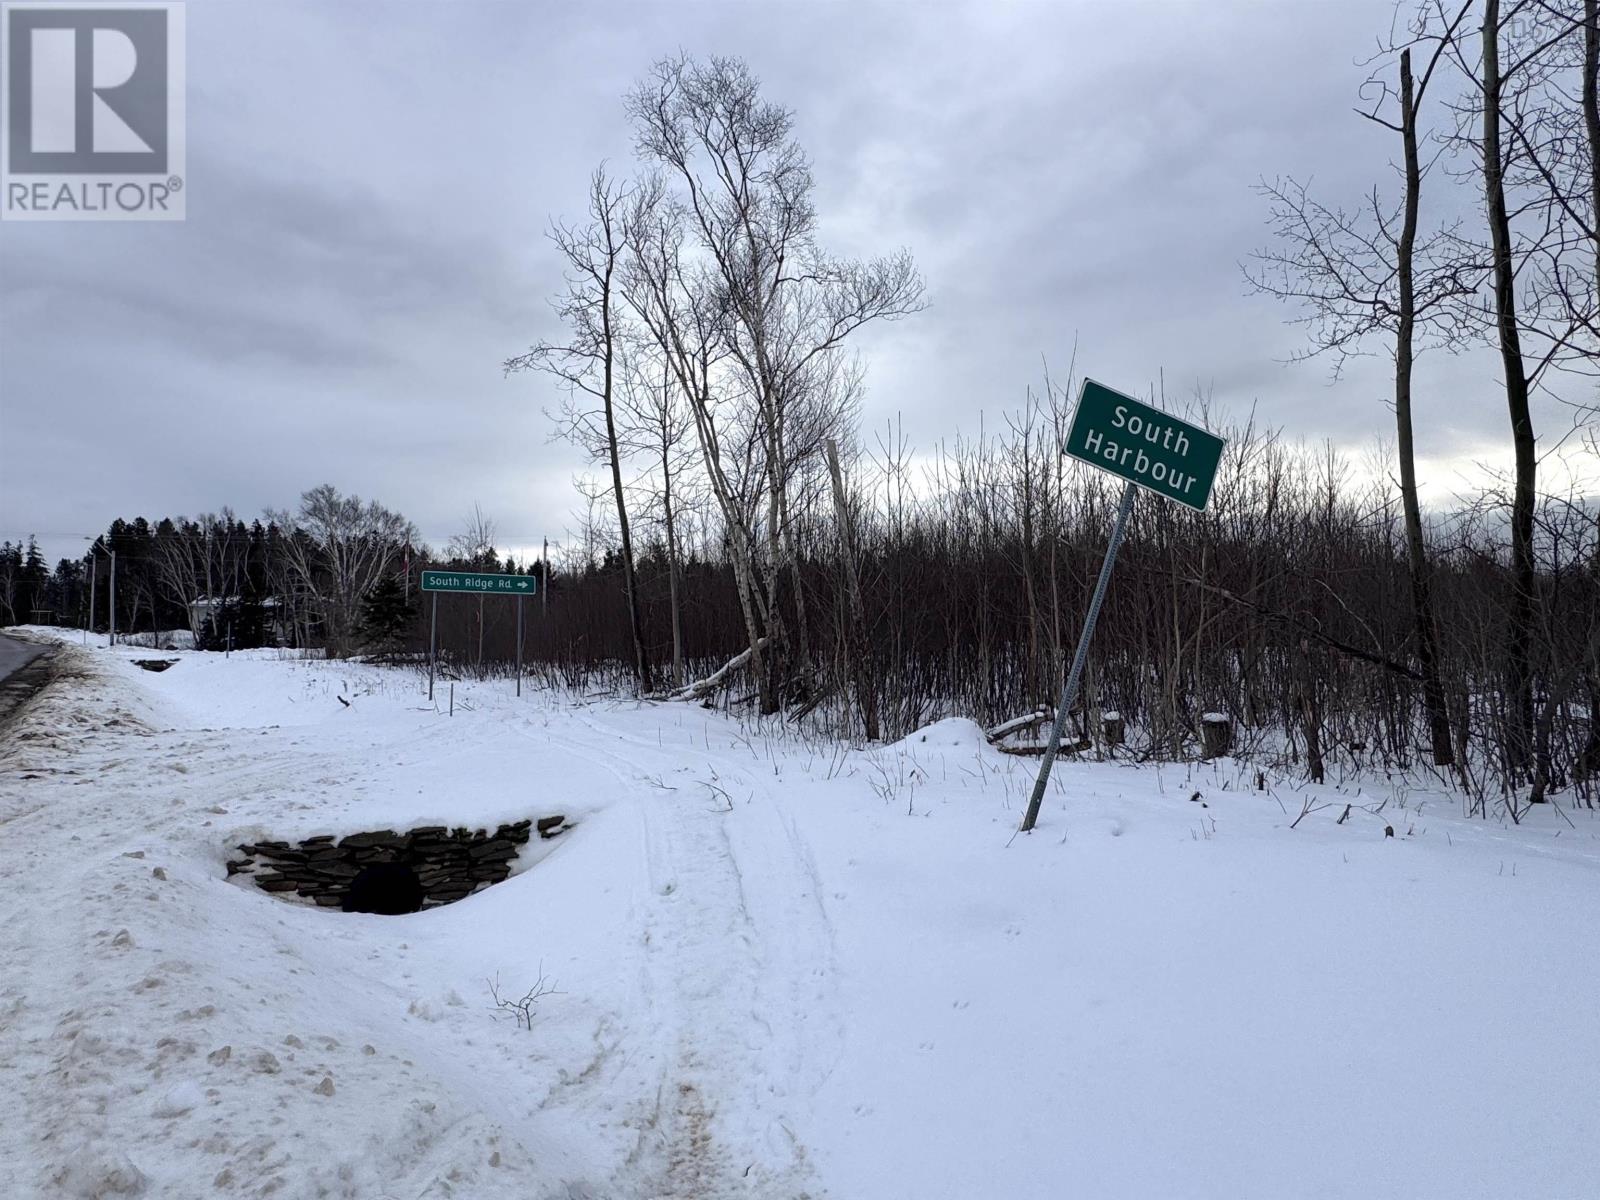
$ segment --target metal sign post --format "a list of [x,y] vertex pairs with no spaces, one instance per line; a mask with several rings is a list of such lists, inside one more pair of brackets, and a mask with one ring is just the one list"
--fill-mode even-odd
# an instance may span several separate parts
[[1076,698],[1092,635],[1133,506],[1137,487],[1130,482],[1124,485],[1121,500],[1106,552],[1080,635],[1038,774],[1021,827],[1021,832],[1029,832],[1034,828],[1045,792],[1049,776],[1058,753],[1070,707]]
[[522,624],[522,597],[538,591],[536,577],[499,573],[425,570],[420,573],[420,591],[433,594],[430,631],[429,672],[429,700],[432,701],[436,666],[438,594],[442,592],[476,594],[480,597],[489,594],[514,596],[517,600],[517,695],[521,694]]
[[438,597],[436,593],[432,599],[431,609],[430,632],[428,699],[432,702],[434,685],[437,635],[437,615]]
[[1142,487],[1202,512],[1208,500],[1226,440],[1086,378],[1062,451],[1126,480],[1103,563],[1093,592],[1041,764],[1020,829],[1027,833],[1035,827],[1054,762],[1057,758],[1070,707],[1077,696],[1091,638],[1134,503],[1136,487]]

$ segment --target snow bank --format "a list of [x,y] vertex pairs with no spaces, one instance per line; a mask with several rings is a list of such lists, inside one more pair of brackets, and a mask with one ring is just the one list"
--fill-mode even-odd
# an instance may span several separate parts
[[910,752],[926,748],[932,749],[977,752],[988,748],[988,739],[982,727],[975,722],[964,718],[951,717],[940,720],[923,727],[896,743],[891,744],[891,749]]
[[[508,683],[458,684],[455,718],[425,703],[415,672],[257,656],[189,655],[159,676],[133,667],[134,650],[68,650],[66,679],[34,705],[0,755],[0,1079],[14,1118],[0,1125],[0,1197],[322,1197],[918,1197],[1577,1197],[1592,1194],[1600,1150],[1581,1123],[1549,1119],[1591,1104],[1600,1033],[1592,1022],[1544,1020],[1540,1001],[1588,993],[1600,955],[1600,820],[1542,810],[1517,829],[1459,818],[1453,799],[1373,781],[1339,790],[1275,778],[1263,793],[1245,766],[1059,762],[1037,832],[1013,835],[1037,765],[995,753],[971,721],[943,720],[892,746],[830,755],[804,739],[760,736],[694,706],[568,706]],[[224,880],[224,847],[247,830],[280,837],[422,823],[483,825],[529,814],[532,804],[583,814],[538,865],[459,903],[393,918],[306,909]],[[553,986],[522,1029],[488,998],[525,995],[542,978]]]

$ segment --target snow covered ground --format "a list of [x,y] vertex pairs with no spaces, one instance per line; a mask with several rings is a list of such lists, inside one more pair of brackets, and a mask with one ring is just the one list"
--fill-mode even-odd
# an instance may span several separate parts
[[[1289,829],[1308,793],[1283,780],[1256,792],[1253,767],[1063,763],[1036,834],[1011,837],[1035,765],[994,753],[969,722],[943,721],[897,746],[857,752],[749,728],[695,707],[588,702],[494,683],[457,685],[454,717],[427,704],[414,674],[362,665],[185,653],[162,675],[131,665],[149,651],[71,648],[64,678],[36,701],[0,748],[0,1090],[0,1197],[566,1198],[725,1197],[1589,1197],[1597,1194],[1600,1031],[1591,1013],[1600,963],[1600,822],[1546,808],[1520,829],[1459,818],[1454,801],[1369,780]],[[467,901],[402,918],[346,914],[286,903],[224,875],[234,843],[430,823],[478,825],[560,812],[578,822],[542,859]],[[486,979],[525,989],[543,969],[561,991],[541,1002],[530,1032],[493,1017]],[[1335,824],[1345,802],[1389,805]]]

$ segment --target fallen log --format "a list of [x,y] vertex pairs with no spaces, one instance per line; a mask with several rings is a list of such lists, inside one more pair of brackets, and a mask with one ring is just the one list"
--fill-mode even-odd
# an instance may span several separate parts
[[[748,648],[729,660],[721,667],[710,675],[672,691],[647,694],[644,699],[663,702],[696,700],[705,697],[724,684],[731,675],[748,664],[752,654],[752,648]],[[764,649],[768,642],[768,638],[760,638],[755,648]]]
[[[1042,755],[1046,749],[1046,744],[1041,743],[1025,744],[995,745],[996,749],[1005,754],[1026,757],[1034,757]],[[1081,739],[1073,743],[1063,742],[1059,748],[1059,753],[1066,754],[1083,753],[1093,748],[1091,739]]]
[[1033,711],[1006,721],[986,731],[985,736],[992,743],[998,742],[1011,734],[1021,730],[1038,726],[1053,720],[1054,712],[1050,707],[1041,707]]

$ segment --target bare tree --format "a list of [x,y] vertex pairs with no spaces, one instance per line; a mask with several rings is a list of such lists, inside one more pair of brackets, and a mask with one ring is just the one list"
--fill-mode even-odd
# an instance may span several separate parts
[[1481,121],[1480,161],[1491,255],[1494,329],[1500,354],[1513,443],[1515,474],[1511,511],[1511,599],[1506,637],[1512,729],[1510,748],[1515,764],[1528,765],[1532,754],[1533,684],[1531,641],[1533,630],[1534,575],[1533,524],[1537,472],[1536,445],[1530,405],[1531,383],[1522,345],[1523,326],[1518,314],[1517,259],[1507,201],[1508,152],[1503,139],[1504,112],[1508,96],[1502,53],[1503,30],[1499,0],[1485,0],[1481,28],[1481,68],[1477,80]]
[[650,339],[659,349],[689,409],[699,447],[704,478],[720,513],[747,643],[744,655],[758,679],[765,679],[764,660],[766,605],[756,585],[753,528],[739,483],[737,413],[734,419],[734,452],[724,454],[727,430],[723,417],[719,384],[726,355],[719,333],[721,307],[704,273],[686,262],[684,210],[668,196],[660,175],[649,177],[639,191],[629,220],[631,253],[623,293]]
[[364,503],[356,496],[341,496],[333,486],[325,484],[303,493],[298,510],[267,511],[267,518],[282,531],[279,567],[295,590],[308,601],[323,624],[329,654],[347,654],[356,634],[361,598],[399,560],[407,544],[418,540],[416,528],[402,516],[372,501]]
[[[751,630],[752,663],[758,673],[763,712],[777,710],[789,646],[779,591],[780,578],[793,553],[786,532],[791,518],[792,420],[815,362],[837,350],[853,332],[870,321],[898,319],[921,308],[923,286],[908,253],[862,262],[836,260],[824,254],[815,241],[814,185],[808,159],[792,137],[793,113],[761,97],[759,82],[740,59],[713,58],[703,63],[683,56],[661,61],[627,99],[641,155],[665,168],[678,189],[674,213],[693,235],[704,268],[688,277],[716,322],[716,335],[732,372],[731,391],[751,408],[746,427],[754,432],[764,493],[762,509],[739,539],[772,652],[763,662],[757,631]],[[689,390],[691,404],[705,404],[711,397]],[[709,423],[697,413],[696,430],[704,438]],[[820,457],[820,440],[808,452]]]
[[648,472],[658,483],[653,495],[658,501],[669,587],[669,607],[672,644],[671,684],[677,688],[684,684],[681,578],[678,523],[685,490],[683,479],[689,466],[687,440],[692,425],[669,361],[670,349],[656,342],[626,356],[622,402],[627,419],[623,437],[628,447],[644,456]]
[[610,180],[602,165],[590,178],[588,224],[580,227],[557,224],[550,235],[567,264],[566,290],[556,302],[556,310],[569,331],[564,344],[542,342],[504,363],[506,372],[536,370],[552,375],[567,386],[569,401],[562,418],[562,433],[609,467],[620,537],[625,589],[633,635],[633,668],[638,691],[651,691],[652,679],[637,584],[631,531],[623,482],[617,422],[620,364],[626,332],[618,298],[620,268],[626,243],[624,217],[633,189]]
[[[466,517],[463,529],[448,540],[446,551],[453,561],[461,563],[468,569],[479,571],[498,572],[501,567],[496,548],[496,523],[484,513],[480,504],[474,501],[473,512]],[[475,621],[476,627],[476,665],[481,672],[483,665],[485,596],[480,592],[477,598]]]
[[1376,187],[1359,210],[1330,209],[1316,202],[1294,181],[1263,183],[1260,189],[1269,199],[1279,248],[1257,255],[1257,270],[1246,274],[1256,289],[1301,306],[1311,337],[1310,354],[1332,354],[1335,373],[1375,335],[1389,342],[1393,361],[1397,459],[1409,565],[1411,605],[1434,763],[1447,766],[1454,758],[1447,703],[1438,667],[1438,642],[1415,464],[1413,414],[1413,380],[1419,329],[1425,344],[1459,345],[1465,336],[1458,302],[1475,290],[1476,264],[1462,254],[1452,228],[1419,237],[1421,192],[1429,168],[1423,164],[1419,112],[1429,85],[1471,6],[1470,0],[1432,29],[1424,21],[1414,32],[1417,41],[1430,49],[1420,78],[1413,76],[1410,45],[1399,50],[1397,90],[1376,74],[1368,82],[1376,94],[1361,116],[1398,135],[1402,145],[1401,200],[1397,207],[1384,201]]

